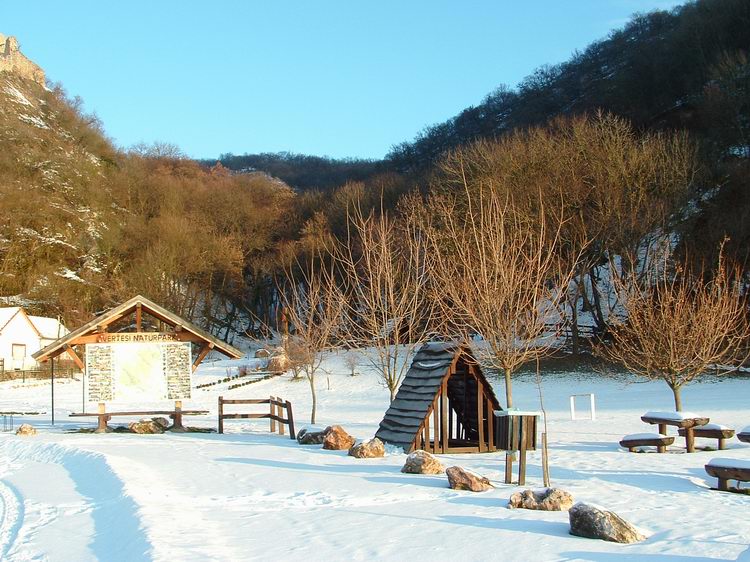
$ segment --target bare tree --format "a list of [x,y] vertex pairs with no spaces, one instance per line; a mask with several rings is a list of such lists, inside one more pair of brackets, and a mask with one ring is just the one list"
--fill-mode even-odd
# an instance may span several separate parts
[[666,252],[661,259],[652,260],[645,276],[641,281],[636,275],[629,275],[615,281],[624,307],[625,318],[613,327],[611,344],[598,346],[595,350],[601,357],[621,364],[630,371],[645,378],[665,381],[673,393],[676,411],[682,411],[681,388],[715,365],[738,365],[748,357],[747,344],[750,337],[747,303],[742,296],[736,273],[728,271],[722,257],[714,276],[707,281],[703,271],[693,272],[683,267],[673,267]]
[[428,281],[426,262],[426,239],[420,235],[412,222],[407,220],[396,221],[385,214],[365,213],[356,205],[349,210],[350,235],[346,245],[341,245],[336,253],[336,259],[349,280],[347,284],[351,289],[349,312],[352,329],[356,331],[359,341],[374,348],[375,354],[366,356],[378,372],[389,391],[391,401],[395,399],[396,392],[408,368],[407,359],[428,336],[430,301],[427,289]]
[[316,423],[317,400],[315,384],[315,376],[323,361],[324,351],[339,342],[341,328],[344,324],[345,299],[329,267],[312,259],[306,267],[298,266],[295,272],[287,272],[287,285],[282,292],[285,311],[291,327],[290,343],[288,350],[291,362],[299,366],[310,386],[312,402],[310,423]]
[[606,329],[609,310],[607,275],[601,275],[601,268],[612,254],[634,255],[651,245],[679,214],[675,213],[687,199],[698,171],[695,146],[684,133],[640,132],[626,120],[611,114],[599,113],[593,116],[555,119],[547,125],[507,134],[498,140],[481,140],[448,154],[440,163],[438,184],[441,189],[461,192],[466,183],[471,187],[482,184],[503,195],[512,198],[514,210],[537,220],[539,204],[556,199],[565,219],[561,233],[561,249],[581,258],[568,297],[571,312],[570,327],[574,350],[578,348],[578,306],[591,313],[599,332]]
[[503,372],[505,380],[507,408],[513,407],[511,375],[519,366],[549,353],[556,342],[556,329],[548,325],[560,319],[558,310],[571,276],[571,270],[564,270],[558,257],[561,220],[539,208],[538,220],[528,221],[514,211],[511,200],[482,185],[472,191],[465,184],[465,208],[459,205],[454,197],[435,197],[429,204],[436,222],[430,230],[431,253],[436,259],[433,270],[436,299],[441,305],[441,315],[449,333],[456,333],[469,341],[477,333],[483,340],[483,344],[475,346],[479,360]]

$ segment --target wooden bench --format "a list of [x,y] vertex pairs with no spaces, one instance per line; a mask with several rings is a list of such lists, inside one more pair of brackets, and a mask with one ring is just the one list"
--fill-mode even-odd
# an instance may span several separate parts
[[750,443],[750,427],[747,427],[737,434],[737,437],[741,442]]
[[[725,440],[732,438],[735,434],[735,430],[718,424],[709,423],[702,426],[696,427],[693,430],[694,437],[700,438],[717,439],[718,443],[717,447],[720,451],[725,449]],[[686,436],[686,430],[681,427],[678,431],[680,436]]]
[[666,435],[668,425],[678,427],[676,428],[685,430],[686,449],[688,453],[694,452],[694,428],[709,423],[710,419],[706,417],[678,412],[648,412],[641,417],[641,420],[652,425],[658,425],[659,434]]
[[173,420],[173,424],[168,430],[175,432],[185,432],[186,430],[182,422],[182,415],[204,415],[209,413],[208,410],[184,410],[180,407],[176,407],[172,410],[106,412],[100,405],[100,411],[97,413],[70,413],[69,417],[98,417],[98,426],[94,433],[105,433],[113,431],[108,425],[108,421],[113,417],[118,416],[136,416],[140,417],[153,416],[168,416]]
[[635,434],[627,435],[620,440],[619,444],[630,452],[635,452],[635,447],[644,446],[652,446],[656,447],[658,453],[666,453],[666,446],[673,444],[675,438],[672,436],[668,436],[650,433],[641,433]]
[[[718,478],[718,489],[722,491],[740,491],[739,482],[746,482],[750,481],[750,461],[737,459],[717,458],[712,460],[704,466],[706,471],[709,475]],[[737,489],[731,489],[728,484],[729,480],[733,480],[737,481]]]

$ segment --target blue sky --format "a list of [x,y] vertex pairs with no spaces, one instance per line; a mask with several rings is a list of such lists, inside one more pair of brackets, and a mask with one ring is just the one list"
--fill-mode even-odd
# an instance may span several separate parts
[[50,80],[62,83],[70,95],[82,96],[87,110],[97,113],[114,142],[121,146],[159,141],[177,144],[191,157],[211,157],[226,153],[287,151],[336,157],[382,157],[393,144],[412,139],[424,126],[446,120],[502,84],[514,85],[542,64],[560,62],[625,23],[633,12],[672,8],[681,3],[670,0],[475,0],[283,1],[252,1],[130,0],[123,2],[87,0],[3,2],[0,33],[17,36],[25,53],[45,69]]

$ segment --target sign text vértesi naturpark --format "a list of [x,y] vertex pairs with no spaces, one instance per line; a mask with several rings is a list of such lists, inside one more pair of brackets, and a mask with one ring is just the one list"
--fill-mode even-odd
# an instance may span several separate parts
[[96,343],[150,343],[173,342],[181,341],[176,333],[164,332],[139,332],[131,333],[104,333],[96,334]]

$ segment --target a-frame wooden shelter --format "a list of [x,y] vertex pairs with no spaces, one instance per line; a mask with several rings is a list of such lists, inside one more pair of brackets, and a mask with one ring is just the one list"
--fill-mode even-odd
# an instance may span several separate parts
[[376,436],[383,441],[403,448],[407,453],[420,448],[435,453],[476,453],[496,450],[494,431],[495,418],[494,411],[502,409],[490,385],[468,347],[452,342],[430,342],[420,348],[402,382],[395,399],[391,404],[379,426]]
[[[84,367],[83,359],[75,352],[75,347],[91,343],[104,343],[122,341],[171,341],[192,342],[198,346],[197,354],[193,363],[194,371],[210,351],[214,350],[230,358],[241,358],[244,353],[195,325],[142,296],[138,295],[124,303],[109,310],[77,329],[53,342],[33,355],[34,359],[41,363],[66,353],[82,371]],[[148,315],[161,325],[159,332],[143,332],[144,318]],[[114,332],[109,331],[110,326],[129,317],[134,318],[129,325],[130,330]]]

